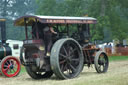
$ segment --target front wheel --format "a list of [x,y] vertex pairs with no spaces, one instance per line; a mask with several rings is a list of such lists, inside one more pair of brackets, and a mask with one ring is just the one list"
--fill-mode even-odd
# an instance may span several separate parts
[[95,68],[98,73],[103,73],[107,72],[109,64],[109,60],[107,54],[101,51],[100,51],[98,52],[97,52],[94,60]]
[[18,75],[20,71],[21,68],[19,59],[15,58],[17,57],[10,56],[6,56],[8,57],[4,57],[1,62],[1,66],[0,64],[1,68],[1,70],[2,74],[6,76],[7,77],[13,77]]

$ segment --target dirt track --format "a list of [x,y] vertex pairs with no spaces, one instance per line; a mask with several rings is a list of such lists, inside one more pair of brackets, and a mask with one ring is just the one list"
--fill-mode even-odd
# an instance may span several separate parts
[[0,76],[0,85],[128,85],[128,61],[117,61],[115,62],[111,62],[109,68],[108,72],[104,74],[100,74],[96,73],[95,69],[93,68],[89,68],[89,70],[86,66],[83,71],[80,75],[79,77],[73,79],[65,80],[57,80],[57,79],[54,75],[52,78],[45,80],[44,79],[38,80],[34,80],[28,76],[26,72],[21,74],[16,77],[12,78],[6,78],[2,76]]

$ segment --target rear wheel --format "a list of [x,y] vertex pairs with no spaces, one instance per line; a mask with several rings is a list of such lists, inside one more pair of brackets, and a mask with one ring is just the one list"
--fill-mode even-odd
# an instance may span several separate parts
[[99,51],[98,53],[97,51],[94,62],[96,71],[99,73],[103,73],[107,72],[109,64],[109,62],[107,54],[101,51]]
[[4,59],[2,59],[1,64],[1,70],[2,74],[6,76],[7,77],[13,77],[18,75],[20,71],[21,67],[20,68],[20,63],[19,59],[15,58],[17,57],[10,56],[6,56],[8,57],[4,57]]
[[56,42],[53,47],[51,52],[50,61],[52,69],[55,74],[55,75],[61,79],[68,79],[73,78],[79,75],[83,68],[83,59],[84,61],[81,48],[79,44],[74,39],[68,38],[70,39],[61,39]]
[[36,72],[32,70],[32,66],[26,66],[26,70],[30,77],[32,77],[34,79],[49,78],[53,75],[53,72],[52,71],[42,72]]

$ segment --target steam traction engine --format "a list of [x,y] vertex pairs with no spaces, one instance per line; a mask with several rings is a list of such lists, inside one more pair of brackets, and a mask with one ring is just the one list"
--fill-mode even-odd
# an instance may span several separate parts
[[1,72],[4,76],[9,77],[13,77],[18,75],[20,71],[20,62],[16,57],[12,56],[10,55],[12,55],[12,51],[11,48],[10,48],[8,43],[6,43],[6,30],[5,23],[5,19],[2,19],[1,17],[0,22],[0,29],[1,35],[0,50],[0,74]]
[[[15,20],[14,25],[17,26],[25,26],[25,32],[26,38],[24,41],[23,47],[21,50],[21,54],[20,58],[21,62],[26,68],[27,73],[33,78],[36,79],[45,78],[49,78],[52,76],[53,72],[58,78],[63,79],[68,79],[73,78],[78,76],[83,69],[85,63],[89,68],[93,63],[95,66],[95,68],[98,73],[103,73],[107,72],[108,67],[109,63],[108,57],[105,52],[101,51],[100,50],[100,49],[89,43],[90,33],[90,24],[96,24],[97,20],[95,18],[89,17],[71,17],[51,16],[41,16],[33,15],[29,15],[27,16],[23,16]],[[50,28],[51,25],[57,33],[56,35],[53,34],[52,38],[48,35],[46,35],[50,32],[47,32]],[[48,47],[52,48],[50,52],[47,51],[47,47]],[[48,44],[48,39],[51,43],[52,40],[52,45]],[[46,51],[48,53],[45,55]],[[49,37],[46,39],[44,38]]]

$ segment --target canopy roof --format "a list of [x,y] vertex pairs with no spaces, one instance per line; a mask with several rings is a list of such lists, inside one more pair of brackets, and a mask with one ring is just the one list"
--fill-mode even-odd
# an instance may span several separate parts
[[24,23],[25,20],[24,19],[28,20],[26,22],[28,26],[31,26],[33,22],[37,21],[36,20],[42,23],[55,24],[88,24],[86,23],[91,24],[95,24],[96,23],[96,19],[91,17],[74,17],[60,16],[47,16],[33,15],[25,15],[27,16],[23,16],[15,20],[14,23],[15,26],[24,26],[25,24],[24,25],[25,21]]
[[6,19],[2,18],[0,18],[0,21],[6,21]]

